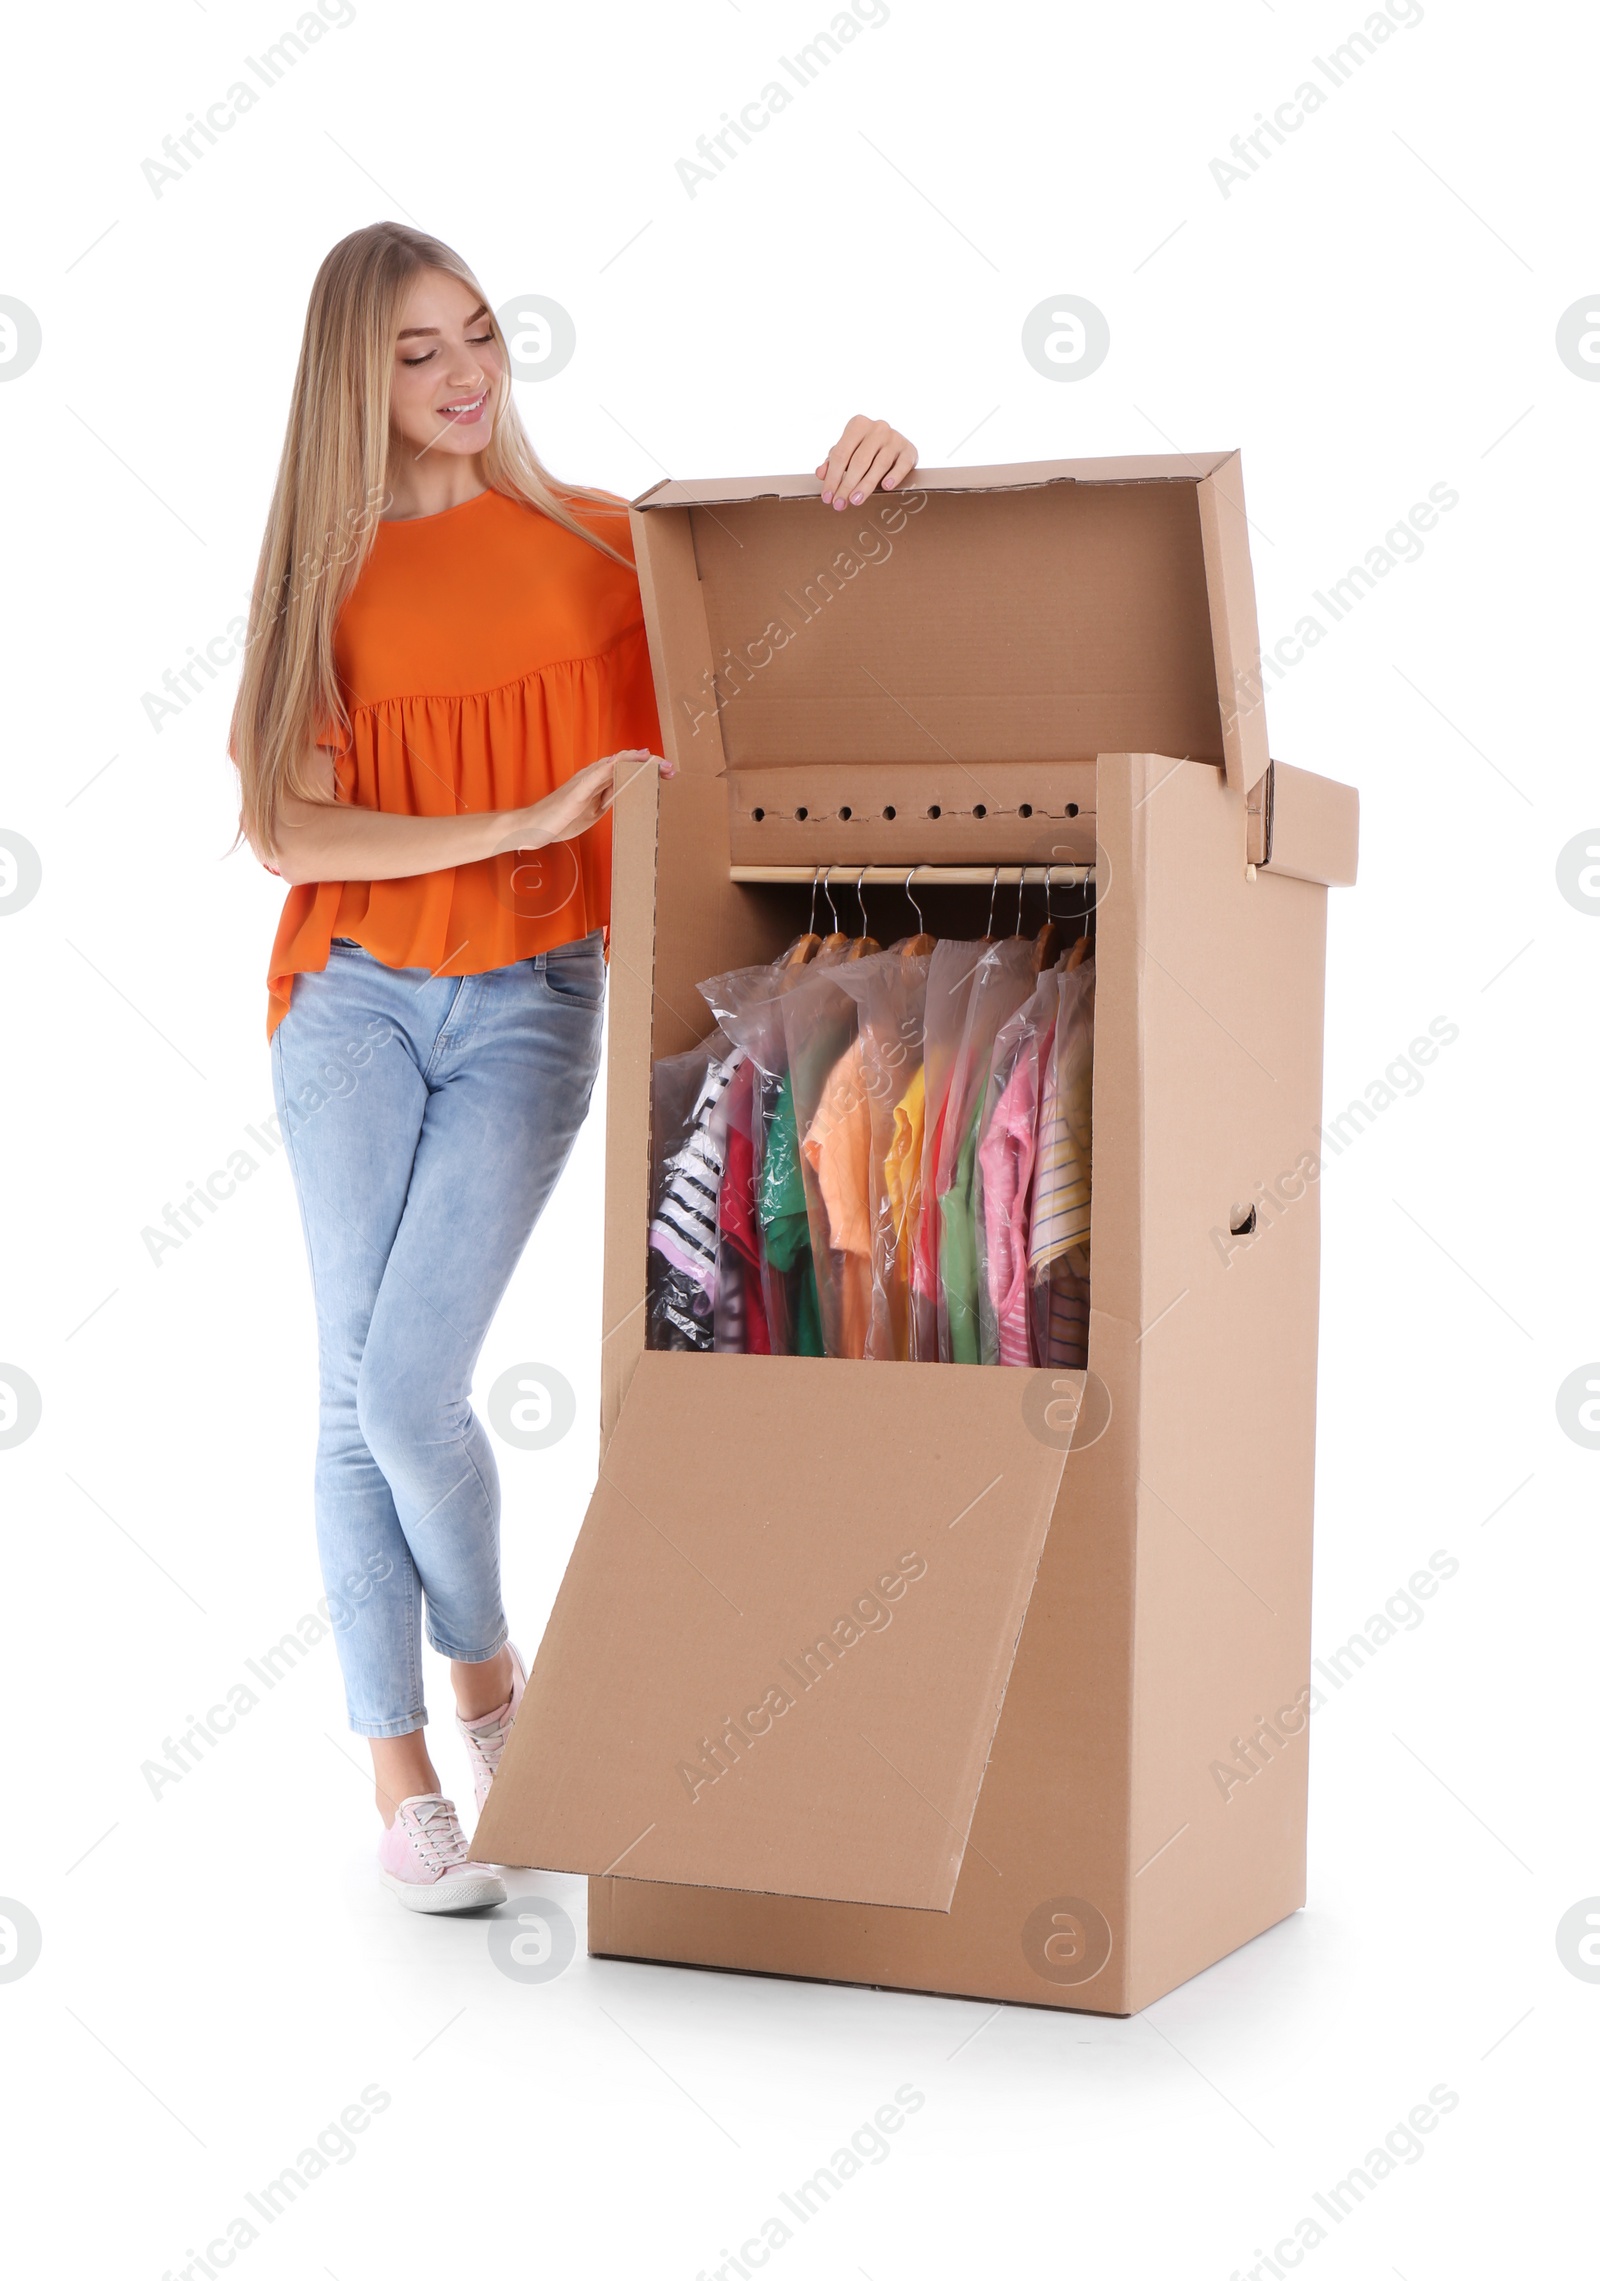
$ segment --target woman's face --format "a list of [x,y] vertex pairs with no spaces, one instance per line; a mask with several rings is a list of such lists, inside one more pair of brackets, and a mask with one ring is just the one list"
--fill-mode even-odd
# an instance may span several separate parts
[[446,273],[429,270],[414,278],[402,303],[391,381],[390,420],[394,436],[414,455],[476,456],[489,443],[505,370],[486,307],[467,286]]

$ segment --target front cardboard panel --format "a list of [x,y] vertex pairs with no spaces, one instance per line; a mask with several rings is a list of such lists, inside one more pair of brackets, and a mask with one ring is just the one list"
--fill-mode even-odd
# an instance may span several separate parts
[[639,1883],[620,1875],[589,1880],[590,1952],[1118,2014],[1134,2009],[1127,1995],[1133,1596],[1137,1346],[1133,1332],[1096,1312],[1091,1323],[1091,1381],[1080,1429],[1094,1438],[1069,1455],[949,1915]]
[[936,1910],[948,1909],[1063,1464],[1083,1374],[1058,1373],[1047,1435],[1025,1430],[1035,1374],[743,1356],[649,1353],[640,1360],[474,1843],[479,1857],[567,1871],[627,1870],[633,1877]]

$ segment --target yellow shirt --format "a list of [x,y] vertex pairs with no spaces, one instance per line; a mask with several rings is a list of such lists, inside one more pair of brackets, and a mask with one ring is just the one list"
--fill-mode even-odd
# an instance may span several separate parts
[[898,1269],[904,1287],[910,1288],[911,1256],[920,1188],[926,1101],[925,1070],[920,1065],[893,1113],[893,1130],[889,1150],[883,1165],[884,1185],[891,1209]]

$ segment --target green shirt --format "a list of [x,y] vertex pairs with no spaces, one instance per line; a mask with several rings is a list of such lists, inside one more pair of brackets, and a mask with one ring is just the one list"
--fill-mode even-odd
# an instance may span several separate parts
[[975,1363],[981,1361],[978,1314],[977,1153],[986,1086],[978,1086],[975,1093],[959,1151],[952,1186],[939,1197],[942,1231],[939,1267],[944,1292],[952,1361]]
[[824,1348],[791,1078],[785,1073],[766,1133],[757,1207],[768,1263],[782,1274],[795,1270],[797,1287],[793,1326],[797,1354],[821,1357]]

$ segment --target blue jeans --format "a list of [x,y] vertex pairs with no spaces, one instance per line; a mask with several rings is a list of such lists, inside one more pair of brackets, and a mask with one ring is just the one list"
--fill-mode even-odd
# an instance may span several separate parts
[[314,1479],[318,1548],[354,1732],[373,1737],[401,1736],[426,1724],[421,1653],[423,1608],[430,1644],[453,1661],[488,1661],[508,1638],[500,1594],[498,1473],[488,1437],[469,1401],[473,1370],[510,1276],[575,1143],[598,1073],[605,979],[601,937],[596,933],[527,960],[461,979],[385,967],[353,942],[335,939],[325,971],[299,974],[271,1047],[277,1110],[290,1156],[311,1268],[319,1346],[321,1418]]

